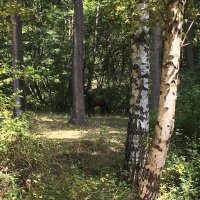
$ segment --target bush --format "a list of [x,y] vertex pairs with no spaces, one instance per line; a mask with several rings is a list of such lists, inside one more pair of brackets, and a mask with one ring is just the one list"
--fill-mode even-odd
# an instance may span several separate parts
[[[36,200],[41,199],[60,200],[64,199],[69,200],[85,199],[96,200],[128,200],[135,199],[133,192],[125,182],[120,180],[119,173],[115,172],[117,167],[121,162],[122,157],[120,152],[114,154],[110,149],[111,142],[106,140],[106,135],[101,136],[98,140],[93,142],[89,141],[83,141],[79,144],[78,142],[73,144],[67,143],[60,144],[55,141],[50,141],[46,139],[32,135],[29,130],[31,126],[30,122],[31,114],[14,119],[6,118],[0,123],[0,195],[6,200]],[[99,151],[103,151],[100,157],[91,154],[95,151]],[[78,146],[80,152],[77,152],[77,144]]]
[[160,197],[160,199],[165,200],[191,200],[189,199],[195,200],[199,200],[200,198],[199,189],[200,191],[200,179],[199,175],[200,167],[200,157],[198,152],[195,148],[195,144],[193,144],[193,149],[187,147],[184,151],[179,151],[177,150],[177,146],[173,146],[173,148],[171,152],[167,161],[163,176],[163,182],[161,188],[162,197]]
[[200,78],[198,74],[194,72],[194,73],[186,71],[182,73],[181,78],[181,84],[179,90],[179,94],[177,104],[176,115],[175,130],[177,129],[181,131],[183,135],[187,135],[189,140],[192,142],[192,141],[196,140],[196,144],[198,141],[199,136],[200,138],[200,100],[199,102],[200,94]]
[[0,190],[0,194],[6,199],[18,200],[22,197],[23,191],[30,190],[31,186],[32,188],[35,177],[35,171],[39,168],[47,170],[54,162],[55,149],[53,143],[47,142],[46,140],[32,136],[29,131],[29,124],[25,117],[15,118],[16,119],[9,118],[5,118],[0,124],[0,185],[2,186]]

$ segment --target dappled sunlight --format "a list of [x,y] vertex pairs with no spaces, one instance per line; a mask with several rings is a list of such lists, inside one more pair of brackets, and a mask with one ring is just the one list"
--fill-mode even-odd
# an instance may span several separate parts
[[40,114],[39,116],[38,114],[36,119],[39,127],[38,136],[46,137],[47,138],[51,139],[71,141],[72,140],[87,140],[85,139],[95,140],[100,137],[103,137],[103,135],[107,135],[106,136],[110,142],[114,142],[119,143],[119,138],[121,138],[121,135],[126,133],[128,119],[123,117],[115,116],[104,116],[106,117],[98,116],[92,117],[88,119],[89,123],[90,124],[84,127],[77,128],[74,126],[67,123],[69,119],[70,118],[65,115],[59,114],[58,115],[54,114],[53,116],[50,114],[46,114],[44,115]]
[[110,131],[125,131],[127,127],[128,119],[128,118],[117,116],[108,116],[104,117],[100,116],[96,116],[92,118],[91,117],[91,122],[98,124],[98,122],[101,126],[101,128],[106,128]]
[[115,169],[116,169],[117,172],[121,167],[123,163],[123,157],[124,153],[123,146],[110,141],[107,138],[103,137],[99,137],[95,139],[97,140],[86,139],[80,140],[76,140],[69,142],[69,140],[60,140],[61,150],[59,154],[57,156],[59,163],[72,163],[78,167],[83,173],[87,175],[94,176],[94,177],[101,174],[104,170]]
[[74,126],[67,123],[69,117],[62,115],[54,115],[52,118],[51,114],[43,116],[38,114],[37,119],[40,129],[38,137],[44,137],[58,142],[61,147],[61,150],[57,156],[58,162],[61,163],[71,163],[75,164],[78,168],[86,174],[95,176],[101,174],[103,169],[107,169],[108,166],[115,168],[119,170],[123,162],[124,150],[123,152],[127,125],[127,118],[116,116],[97,116],[89,118],[89,125],[84,127],[77,128]]
[[42,136],[44,136],[51,139],[79,139],[85,137],[88,132],[87,131],[71,130],[59,130],[57,131],[46,131],[42,133]]
[[[74,192],[81,197],[76,199],[85,199],[87,198],[82,198],[83,194],[90,197],[89,199],[109,199],[119,193],[119,195],[133,197],[134,193],[122,179],[121,173],[122,169],[124,154],[124,142],[126,134],[126,129],[127,119],[113,116],[105,117],[97,116],[89,118],[89,122],[87,126],[81,127],[76,127],[68,123],[69,117],[62,115],[42,114],[35,116],[33,133],[40,141],[44,141],[51,144],[52,148],[48,147],[48,151],[44,155],[49,162],[47,171],[46,165],[44,168],[42,160],[42,167],[36,168],[36,170],[32,172],[33,176],[33,182],[32,191],[30,190],[27,194],[31,196],[34,190],[34,196],[38,197],[43,196],[49,198],[49,196],[56,197],[53,199],[72,199],[70,195]],[[109,198],[104,198],[105,194]],[[43,153],[44,150],[38,149]],[[28,176],[25,181],[30,179]],[[38,162],[40,163],[40,158]]]

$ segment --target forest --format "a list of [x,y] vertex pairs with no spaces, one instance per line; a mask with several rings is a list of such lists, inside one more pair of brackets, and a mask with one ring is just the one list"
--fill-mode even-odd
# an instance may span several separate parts
[[30,0],[0,0],[0,200],[200,200],[200,194],[200,55],[200,0]]

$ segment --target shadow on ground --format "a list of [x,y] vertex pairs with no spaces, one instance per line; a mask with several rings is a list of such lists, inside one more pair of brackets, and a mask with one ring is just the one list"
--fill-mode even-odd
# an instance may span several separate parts
[[39,116],[38,119],[40,130],[37,137],[47,138],[57,146],[57,148],[54,152],[53,158],[47,170],[39,171],[35,174],[41,174],[39,180],[34,188],[35,198],[31,193],[29,200],[38,199],[73,200],[82,200],[86,199],[91,200],[129,200],[134,199],[133,193],[127,184],[121,180],[121,176],[124,154],[124,145],[127,122],[127,118],[113,117],[115,116],[103,117],[98,116],[90,118],[90,126],[78,129],[66,123],[68,119],[65,115],[62,115],[54,117],[44,116]]
[[[108,116],[104,117],[100,116],[96,116],[94,117],[88,118],[89,125],[83,128],[86,129],[91,129],[106,128],[111,129],[126,130],[127,124],[127,118],[116,116]],[[71,130],[78,129],[68,123],[69,119],[69,117],[63,114],[64,115],[46,115],[38,114],[37,119],[39,125],[40,125],[42,130],[48,129],[55,130]]]
[[70,163],[77,166],[83,173],[90,176],[94,176],[102,174],[102,172],[108,171],[113,172],[120,171],[123,163],[123,154],[124,154],[122,145],[114,143],[107,141],[103,138],[100,138],[95,141],[85,140],[84,140],[76,142],[59,141],[59,143],[61,146],[61,152],[57,157],[58,161],[59,159],[59,163]]

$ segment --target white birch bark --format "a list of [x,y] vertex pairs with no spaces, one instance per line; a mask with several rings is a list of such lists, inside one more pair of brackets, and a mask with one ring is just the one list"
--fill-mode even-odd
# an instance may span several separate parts
[[128,171],[129,180],[132,185],[137,189],[138,185],[139,172],[141,171],[144,165],[146,155],[146,151],[145,144],[149,130],[149,101],[148,97],[149,83],[149,54],[149,45],[147,41],[149,33],[149,28],[145,24],[149,18],[149,15],[147,11],[147,3],[143,2],[144,3],[138,3],[136,9],[139,16],[139,20],[133,21],[132,50],[131,58],[132,60],[131,85],[131,93],[129,115],[129,121],[127,135],[127,139],[125,153],[125,164],[124,168]]
[[169,141],[171,136],[173,132],[175,115],[175,107],[177,95],[177,88],[180,58],[181,46],[183,18],[183,9],[185,4],[185,0],[170,0],[167,5],[165,28],[166,28],[166,35],[163,64],[162,69],[161,87],[160,102],[158,114],[158,118],[157,123],[155,129],[155,135],[148,157],[139,187],[139,200],[154,200],[159,192],[160,178],[165,162],[169,145]]

